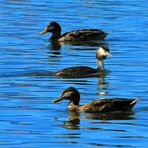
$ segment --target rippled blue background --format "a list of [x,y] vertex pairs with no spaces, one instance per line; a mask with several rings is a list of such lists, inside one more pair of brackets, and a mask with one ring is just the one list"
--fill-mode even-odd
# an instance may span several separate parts
[[[57,0],[53,1],[49,0],[1,0],[0,11],[1,9],[0,22],[0,81],[0,147],[13,148],[22,148],[69,147],[83,146],[84,147],[95,147],[99,146],[106,147],[147,147],[148,135],[148,109],[147,105],[148,87],[148,48],[148,36],[147,38],[148,31],[147,27],[148,21],[148,4],[147,0],[133,0],[129,1],[121,0],[79,0],[75,1],[71,0]],[[95,52],[98,47],[97,45],[92,46],[62,45],[55,47],[48,40],[50,33],[40,37],[38,32],[42,31],[50,21],[56,21],[60,23],[62,27],[62,32],[70,31],[74,29],[91,28],[98,28],[110,33],[104,42],[109,45],[112,56],[105,61],[105,68],[110,71],[104,79],[96,78],[62,79],[54,77],[51,73],[66,67],[80,65],[85,65],[96,68]],[[108,115],[104,114],[98,115],[86,114],[74,115],[67,112],[67,102],[64,101],[58,104],[53,104],[52,100],[59,95],[63,89],[70,86],[77,87],[81,93],[81,103],[83,104],[98,98],[127,97],[131,98],[141,96],[142,98],[137,104],[132,112],[128,114],[113,114]]]

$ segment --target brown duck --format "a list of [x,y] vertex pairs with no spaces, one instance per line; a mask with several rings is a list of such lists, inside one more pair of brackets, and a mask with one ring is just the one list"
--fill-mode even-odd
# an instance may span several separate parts
[[107,112],[118,111],[128,111],[132,110],[132,109],[137,102],[140,98],[133,99],[121,98],[105,99],[95,100],[91,102],[84,105],[79,105],[80,98],[80,94],[78,90],[77,89],[73,87],[68,87],[70,88],[67,88],[63,91],[61,96],[52,101],[55,103],[56,103],[63,100],[70,100],[70,102],[68,106],[68,111],[73,112],[78,112],[95,113]]
[[89,29],[75,30],[68,32],[67,32],[62,35],[61,34],[61,26],[56,22],[52,22],[47,25],[47,27],[39,34],[42,35],[48,32],[50,32],[52,33],[52,36],[49,38],[52,40],[57,40],[61,42],[66,41],[81,41],[98,40],[102,40],[106,37],[108,33],[105,32],[101,30],[97,29]]
[[108,55],[110,55],[108,46],[105,44],[101,44],[101,46],[96,52],[97,63],[98,67],[96,68],[97,69],[86,66],[79,66],[66,68],[57,72],[53,73],[53,75],[63,78],[77,78],[90,76],[99,72],[103,71],[104,69],[103,59],[104,61]]

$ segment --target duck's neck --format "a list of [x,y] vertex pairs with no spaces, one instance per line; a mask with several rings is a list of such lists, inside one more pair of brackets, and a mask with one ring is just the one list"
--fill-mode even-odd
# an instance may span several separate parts
[[97,60],[97,67],[98,65],[97,69],[100,70],[104,70],[104,65],[103,60]]
[[69,103],[68,107],[68,111],[73,112],[78,112],[79,109],[79,105],[75,105],[72,101],[71,103]]
[[55,32],[53,33],[52,34],[52,35],[50,39],[52,40],[56,40],[60,38],[61,36],[61,32]]
[[77,95],[73,96],[73,99],[72,97],[68,106],[68,110],[71,112],[80,112],[80,110],[81,106],[79,106],[80,96],[80,94],[75,94]]
[[79,102],[70,101],[69,105],[68,106],[68,111],[73,112],[78,112],[79,108]]
[[70,105],[71,104],[75,105],[79,105],[80,97],[80,95],[79,94],[75,94],[75,95],[71,97],[69,104]]

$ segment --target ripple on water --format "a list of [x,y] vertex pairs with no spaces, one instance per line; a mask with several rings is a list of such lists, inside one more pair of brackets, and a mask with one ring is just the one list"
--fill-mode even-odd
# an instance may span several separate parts
[[[0,47],[1,58],[0,59],[0,99],[0,121],[1,125],[0,130],[0,145],[3,147],[30,147],[60,147],[58,146],[71,147],[80,146],[89,147],[99,146],[106,147],[147,147],[147,122],[148,118],[147,99],[147,69],[148,65],[147,58],[147,4],[146,0],[135,0],[127,2],[123,0],[105,1],[99,1],[95,0],[91,1],[72,1],[66,0],[62,2],[58,0],[54,1],[14,0],[1,1],[0,30],[1,34]],[[51,21],[58,21],[62,27],[62,33],[75,29],[90,28],[98,28],[110,33],[104,41],[109,46],[112,56],[104,61],[108,73],[103,77],[95,77],[72,79],[63,79],[53,76],[52,73],[66,67],[82,65],[95,68],[97,66],[95,53],[101,42],[73,43],[60,44],[55,42],[48,42],[50,34],[40,37],[39,32]],[[89,102],[93,100],[108,97],[126,97],[133,98],[141,96],[142,98],[136,105],[133,112],[127,113],[93,114],[71,114],[67,112],[67,102],[64,101],[58,104],[53,104],[52,100],[58,96],[65,87],[74,86],[79,89],[81,94],[81,104]]]

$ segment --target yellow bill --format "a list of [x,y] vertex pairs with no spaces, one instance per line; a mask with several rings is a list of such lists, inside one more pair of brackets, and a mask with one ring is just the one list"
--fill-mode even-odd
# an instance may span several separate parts
[[41,33],[40,31],[40,35],[46,34],[48,31],[48,29],[46,27]]

